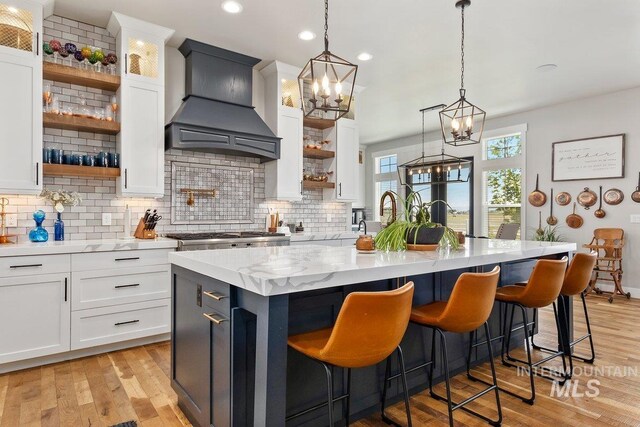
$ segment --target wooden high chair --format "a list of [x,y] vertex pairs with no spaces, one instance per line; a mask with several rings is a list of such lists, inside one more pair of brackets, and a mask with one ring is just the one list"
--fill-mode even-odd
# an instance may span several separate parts
[[[623,270],[622,266],[624,241],[624,230],[620,228],[599,228],[594,230],[594,237],[590,243],[582,246],[591,250],[597,252],[597,260],[593,272],[593,276],[586,291],[587,294],[592,291],[599,295],[606,294],[610,294],[608,300],[611,304],[615,295],[624,295],[628,300],[632,296],[627,291],[625,294],[622,284],[622,278]],[[597,285],[597,280],[610,281],[614,282],[615,289],[611,292],[606,292],[601,290]],[[608,275],[611,277],[599,277],[602,275]]]

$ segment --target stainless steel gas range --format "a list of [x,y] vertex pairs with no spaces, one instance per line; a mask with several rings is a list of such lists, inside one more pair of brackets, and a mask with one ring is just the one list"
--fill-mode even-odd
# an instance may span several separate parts
[[165,237],[178,240],[178,251],[221,249],[253,247],[280,246],[288,246],[290,243],[290,237],[280,233],[274,233],[255,231],[245,231],[241,232],[213,232],[191,233],[169,233]]

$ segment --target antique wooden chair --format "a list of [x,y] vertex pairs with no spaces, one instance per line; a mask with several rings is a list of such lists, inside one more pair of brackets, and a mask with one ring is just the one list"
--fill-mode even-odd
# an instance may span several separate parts
[[[593,276],[586,292],[594,292],[599,295],[605,294],[609,294],[608,302],[612,303],[615,295],[624,295],[628,300],[631,296],[630,293],[624,291],[622,284],[623,266],[622,268],[624,240],[624,230],[620,228],[599,228],[594,230],[594,236],[591,242],[582,246],[596,252],[597,252],[597,260],[593,272]],[[606,292],[600,289],[597,285],[598,280],[607,281],[611,281],[615,284],[613,292]]]

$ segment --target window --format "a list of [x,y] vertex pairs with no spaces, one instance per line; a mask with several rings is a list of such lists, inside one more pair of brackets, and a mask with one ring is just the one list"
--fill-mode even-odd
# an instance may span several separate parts
[[526,126],[499,130],[488,133],[482,142],[483,151],[482,172],[482,190],[481,229],[478,235],[494,238],[501,223],[520,223],[519,239],[524,226],[524,210],[522,206],[522,191],[525,162],[524,149],[526,130]]
[[388,191],[398,192],[397,159],[397,154],[393,154],[374,158],[376,167],[375,174],[375,217],[379,220],[385,222],[389,217],[391,213],[391,204],[390,199],[387,199],[384,206],[384,215],[380,216],[379,214],[380,210],[380,200],[383,194]]

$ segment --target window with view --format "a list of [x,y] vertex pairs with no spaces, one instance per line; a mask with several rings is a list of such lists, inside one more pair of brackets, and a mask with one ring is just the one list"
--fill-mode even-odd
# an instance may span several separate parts
[[[523,224],[522,193],[524,163],[523,146],[524,132],[516,132],[483,139],[483,189],[482,210],[481,215],[482,235],[494,238],[498,229],[502,223],[514,223]],[[519,232],[517,237],[519,240],[521,232]]]
[[384,222],[391,216],[391,204],[390,199],[387,199],[383,208],[384,215],[379,216],[380,208],[379,204],[382,196],[386,191],[398,192],[397,165],[397,155],[393,154],[391,155],[377,157],[375,162],[376,166],[375,182],[375,217]]

